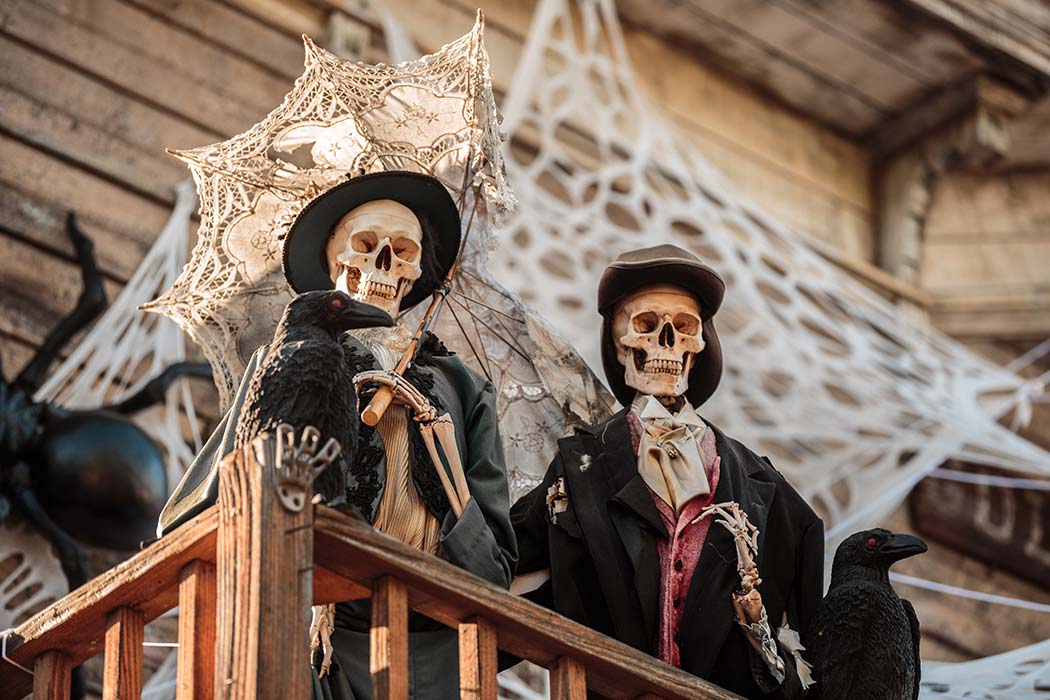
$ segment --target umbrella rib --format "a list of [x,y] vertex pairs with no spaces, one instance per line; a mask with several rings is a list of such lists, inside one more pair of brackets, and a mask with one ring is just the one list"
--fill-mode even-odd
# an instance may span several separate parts
[[[531,362],[530,359],[523,349],[514,342],[504,337],[495,329],[487,323],[467,306],[457,299],[452,299],[469,314],[476,323],[479,322],[495,336],[510,348],[516,352],[524,359]],[[508,330],[504,327],[504,331],[511,335]]]
[[497,286],[487,282],[479,275],[468,268],[463,268],[462,273],[473,278],[478,282],[489,288],[490,288],[505,298],[513,302],[517,300],[511,295]]
[[486,377],[491,383],[492,379],[487,368],[486,363],[479,354],[456,313],[454,306],[448,304],[448,310],[452,313],[453,317],[463,336],[486,376]]
[[518,323],[523,323],[522,319],[513,316],[505,312],[487,304],[475,298],[466,295],[459,292],[455,292],[454,295],[463,299],[479,305],[493,312]]
[[[502,319],[497,316],[495,320],[509,337],[515,338],[516,337],[505,324]],[[527,356],[525,350],[516,339],[515,342],[521,350],[523,354],[522,356],[531,364],[532,362],[531,358]],[[517,321],[523,325],[526,325],[526,321]],[[526,334],[528,333],[527,326],[526,328]]]

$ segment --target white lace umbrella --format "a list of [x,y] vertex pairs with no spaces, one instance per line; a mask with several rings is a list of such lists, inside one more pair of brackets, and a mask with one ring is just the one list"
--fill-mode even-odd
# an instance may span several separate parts
[[147,309],[171,316],[203,349],[213,367],[223,409],[227,406],[251,353],[269,338],[292,292],[281,271],[281,247],[291,222],[309,200],[349,176],[392,169],[430,172],[450,187],[457,201],[467,168],[470,176],[464,206],[477,202],[472,221],[453,291],[433,328],[446,344],[495,384],[515,497],[532,484],[553,451],[553,442],[571,420],[591,420],[609,408],[609,399],[571,348],[489,277],[483,266],[493,223],[515,202],[504,177],[498,125],[480,17],[470,33],[433,54],[395,65],[367,65],[343,60],[306,40],[305,70],[281,105],[248,131],[221,143],[175,154],[189,164],[198,188],[201,220],[198,242],[181,277]]
[[497,127],[480,17],[472,32],[434,54],[407,64],[371,66],[342,60],[305,39],[305,70],[281,105],[248,131],[220,143],[174,154],[188,163],[199,190],[201,225],[191,260],[177,281],[147,308],[173,317],[201,346],[214,367],[222,405],[226,406],[251,352],[269,339],[281,311],[293,294],[281,271],[281,247],[292,220],[311,199],[350,176],[385,170],[408,170],[428,172],[446,183],[457,197],[467,168],[473,179],[467,184],[485,212],[500,213],[513,199],[503,181]]

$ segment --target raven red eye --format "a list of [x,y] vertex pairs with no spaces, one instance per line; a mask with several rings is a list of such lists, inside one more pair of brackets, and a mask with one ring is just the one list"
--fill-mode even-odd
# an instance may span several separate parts
[[330,302],[331,307],[336,310],[340,310],[343,306],[342,300],[338,298],[333,298]]
[[876,538],[872,537],[867,540],[867,546],[873,548],[877,545],[877,541]]

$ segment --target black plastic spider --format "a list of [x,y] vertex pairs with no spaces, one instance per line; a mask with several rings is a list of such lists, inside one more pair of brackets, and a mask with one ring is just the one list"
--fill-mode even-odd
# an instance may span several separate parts
[[107,304],[91,241],[77,229],[74,215],[70,212],[65,227],[75,249],[83,278],[82,290],[75,309],[53,328],[35,355],[10,383],[0,370],[0,522],[6,521],[14,508],[54,546],[71,590],[88,579],[87,557],[78,540],[91,545],[127,551],[137,548],[142,539],[152,539],[158,515],[168,492],[164,456],[155,442],[126,416],[161,402],[170,384],[181,376],[212,377],[205,363],[179,363],[169,366],[136,394],[123,401],[91,410],[72,410],[32,399],[61,348],[103,311]]

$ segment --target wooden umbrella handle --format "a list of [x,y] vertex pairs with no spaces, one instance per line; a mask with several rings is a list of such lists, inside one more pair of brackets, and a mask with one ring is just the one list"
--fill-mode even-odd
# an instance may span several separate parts
[[373,396],[369,403],[361,414],[361,420],[367,425],[371,427],[375,427],[381,419],[390,405],[394,398],[394,391],[388,386],[381,386]]

